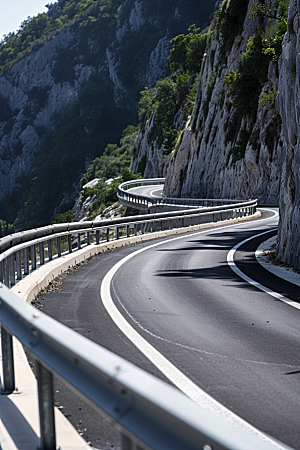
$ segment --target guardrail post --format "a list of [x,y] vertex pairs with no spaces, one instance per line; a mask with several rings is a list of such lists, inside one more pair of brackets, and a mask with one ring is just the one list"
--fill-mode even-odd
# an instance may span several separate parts
[[3,261],[0,261],[0,282],[3,283],[4,281],[4,265]]
[[87,245],[90,245],[90,233],[88,230],[87,235]]
[[40,265],[44,265],[45,261],[44,250],[44,242],[40,242],[39,244],[40,258]]
[[23,249],[23,254],[24,270],[24,275],[28,275],[29,273],[29,252],[28,247],[27,247]]
[[56,450],[56,435],[55,431],[54,408],[54,400],[53,377],[51,373],[46,369],[38,362],[36,362],[36,366],[38,383],[39,410],[40,422],[40,431],[41,435],[40,444],[40,450]]
[[130,227],[127,223],[126,230],[126,236],[129,237],[130,237]]
[[78,233],[77,238],[78,250],[81,249],[81,237],[80,233]]
[[50,262],[53,258],[52,245],[52,241],[50,238],[48,241],[48,259]]
[[61,238],[59,237],[57,237],[57,251],[58,257],[61,257]]
[[32,270],[36,270],[36,248],[35,244],[31,246],[31,268]]
[[119,232],[120,234],[119,229],[119,228],[117,225],[116,230],[116,238],[118,241],[119,237]]
[[100,240],[100,231],[98,230],[96,230],[96,244],[99,244]]
[[14,365],[13,350],[13,346],[12,335],[9,334],[3,326],[1,326],[1,337],[2,359],[2,366],[3,370],[2,379],[2,387],[1,394],[7,394],[13,392],[15,389],[15,382]]
[[134,224],[134,235],[137,236],[137,224]]
[[21,251],[17,251],[16,254],[16,263],[17,275],[17,279],[20,280],[22,279],[22,266]]
[[71,234],[69,234],[68,237],[68,249],[69,253],[72,253],[72,243]]
[[15,285],[15,254],[11,254],[9,258],[10,262],[10,284],[11,286]]
[[108,227],[106,230],[106,239],[108,243],[110,239],[110,231]]
[[4,261],[4,281],[5,285],[9,287],[10,281],[9,267],[8,263],[8,259],[7,257]]

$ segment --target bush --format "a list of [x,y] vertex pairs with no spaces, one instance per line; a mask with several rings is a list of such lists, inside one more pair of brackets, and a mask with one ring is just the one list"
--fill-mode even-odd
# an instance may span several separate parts
[[10,224],[5,221],[0,219],[0,238],[1,238],[7,235],[14,233],[15,229],[14,230],[14,225]]
[[189,32],[187,35],[181,34],[171,40],[172,49],[168,58],[168,65],[173,73],[179,70],[190,75],[193,75],[200,72],[201,64],[207,41],[207,34],[200,33],[200,28],[196,28],[193,24],[188,30]]
[[235,107],[238,118],[245,116],[249,116],[254,122],[256,118],[259,96],[263,83],[267,80],[268,61],[262,53],[262,44],[261,37],[257,34],[250,38],[247,44],[246,50],[242,55],[241,61],[238,70],[235,71],[231,70],[224,80],[228,93],[231,97],[233,106]]
[[217,32],[222,38],[222,47],[223,53],[230,49],[234,41],[235,37],[242,33],[243,29],[243,26],[247,11],[248,7],[248,0],[224,0],[221,5],[219,9],[215,14],[216,23],[215,28]]

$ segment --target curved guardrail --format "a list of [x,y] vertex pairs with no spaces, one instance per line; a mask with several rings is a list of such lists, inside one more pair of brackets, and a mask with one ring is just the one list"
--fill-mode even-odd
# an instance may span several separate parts
[[150,209],[156,206],[172,208],[174,211],[177,208],[184,209],[202,207],[209,207],[227,205],[242,203],[242,200],[222,199],[192,199],[150,196],[151,195],[145,196],[131,192],[129,190],[136,187],[160,185],[164,185],[165,181],[165,178],[153,178],[151,179],[144,179],[134,180],[122,183],[118,188],[117,192],[118,200],[121,203],[125,206],[140,210]]
[[104,416],[108,416],[122,433],[123,449],[179,449],[191,450],[230,449],[249,450],[254,448],[267,450],[273,447],[202,409],[177,390],[137,368],[128,362],[97,345],[27,304],[8,289],[15,283],[45,263],[82,247],[140,234],[251,215],[255,212],[257,202],[250,201],[204,208],[200,206],[190,209],[95,222],[60,224],[17,233],[0,240],[0,307],[2,362],[2,393],[14,392],[15,384],[12,336],[16,336],[27,349],[33,354],[37,361],[41,431],[41,450],[55,449],[55,432],[52,377],[54,373],[98,407]]

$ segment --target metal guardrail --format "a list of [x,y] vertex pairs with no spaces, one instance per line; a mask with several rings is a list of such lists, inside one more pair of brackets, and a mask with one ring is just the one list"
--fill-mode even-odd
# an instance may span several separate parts
[[173,207],[176,211],[176,207],[185,208],[209,207],[229,205],[240,203],[242,202],[242,200],[222,199],[192,199],[150,196],[144,196],[127,191],[130,189],[143,186],[164,185],[165,181],[165,178],[154,178],[152,179],[144,179],[134,180],[123,183],[119,186],[117,191],[118,201],[124,205],[137,209],[142,210],[156,206],[164,206]]
[[2,393],[12,393],[15,387],[12,335],[16,337],[36,357],[41,430],[41,450],[55,450],[55,434],[53,388],[53,374],[57,375],[100,409],[104,416],[108,416],[121,432],[123,450],[169,449],[204,450],[230,449],[249,450],[254,448],[264,450],[273,448],[270,444],[261,441],[238,428],[223,421],[198,406],[180,392],[78,334],[27,304],[8,289],[15,283],[45,263],[81,247],[140,234],[251,215],[256,211],[256,200],[229,205],[206,208],[200,207],[183,211],[177,211],[96,222],[61,224],[17,233],[0,240],[0,312],[3,374],[2,381]]

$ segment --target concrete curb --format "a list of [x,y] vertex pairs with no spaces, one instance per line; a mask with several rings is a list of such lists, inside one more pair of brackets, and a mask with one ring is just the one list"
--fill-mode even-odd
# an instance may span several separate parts
[[255,253],[256,261],[261,265],[267,270],[278,277],[283,279],[300,287],[300,274],[294,272],[292,268],[280,266],[274,264],[269,260],[268,255],[271,249],[272,245],[276,244],[277,236],[274,236],[260,244]]
[[[16,367],[16,381],[20,394],[13,393],[7,396],[0,396],[0,434],[2,450],[31,450],[37,448],[39,441],[39,426],[37,382],[29,365],[21,343],[14,338],[14,356]],[[55,259],[37,269],[14,286],[11,291],[30,304],[40,290],[48,285],[53,279],[73,266],[82,262],[94,255],[125,246],[145,242],[157,238],[161,238],[209,228],[215,228],[225,225],[232,225],[257,219],[262,216],[259,211],[252,215],[242,218],[192,226],[185,228],[181,228],[146,234],[87,246],[70,254]],[[55,415],[57,438],[57,444],[64,450],[85,450],[90,447],[56,407]]]
[[184,228],[180,228],[135,236],[98,244],[92,244],[74,252],[52,260],[39,268],[12,287],[11,291],[29,303],[33,300],[40,290],[48,285],[53,279],[73,266],[80,263],[93,256],[109,250],[120,248],[124,246],[145,242],[154,239],[168,237],[174,235],[178,235],[199,230],[218,227],[221,225],[231,225],[257,219],[261,217],[261,213],[258,211],[253,215],[237,219],[232,219],[218,222],[196,225]]

